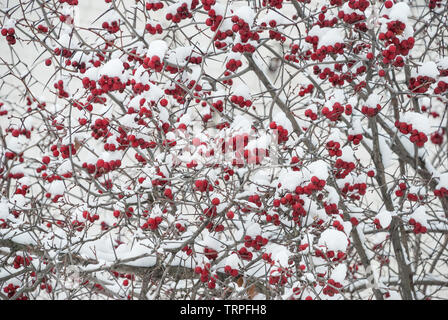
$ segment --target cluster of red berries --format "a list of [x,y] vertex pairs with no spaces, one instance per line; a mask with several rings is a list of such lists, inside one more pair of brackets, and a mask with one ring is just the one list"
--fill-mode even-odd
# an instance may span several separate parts
[[86,89],[96,89],[96,81],[92,80],[91,81],[88,77],[84,77],[82,80],[83,87]]
[[97,178],[120,167],[121,165],[121,160],[117,159],[117,160],[104,161],[103,159],[98,159],[96,163],[97,164],[88,164],[85,161],[82,165],[83,168],[86,169],[89,174],[95,174],[95,178]]
[[428,138],[425,133],[419,131],[414,129],[414,130],[411,131],[411,134],[410,141],[416,145],[418,147],[423,147],[424,145],[428,140]]
[[147,221],[140,227],[144,230],[148,230],[147,229],[153,230],[157,229],[159,225],[162,221],[163,220],[162,217],[158,216],[154,218],[148,218]]
[[342,288],[342,284],[333,280],[334,279],[329,279],[328,281],[328,285],[327,285],[323,288],[322,293],[331,297],[340,292],[338,290]]
[[7,151],[6,153],[5,151],[5,157],[10,160],[12,160],[17,156],[19,156],[21,160],[20,162],[23,162],[23,153],[19,155],[20,154],[16,154],[16,153],[11,151]]
[[330,0],[330,5],[335,6],[342,6],[345,1],[346,0]]
[[392,44],[386,49],[382,50],[383,62],[385,64],[387,64],[393,61],[394,61],[393,65],[397,67],[401,67],[404,63],[404,61],[402,57],[401,56],[397,56],[399,53],[396,46]]
[[428,5],[431,10],[435,9],[436,7],[439,8],[442,6],[442,0],[429,0],[429,4]]
[[1,35],[5,37],[9,45],[14,45],[16,42],[15,33],[15,29],[13,28],[3,28],[1,31]]
[[326,251],[325,253],[321,250],[320,249],[316,249],[315,251],[315,255],[324,259],[330,259],[335,262],[336,261],[341,261],[345,259],[347,257],[345,253],[341,251],[339,251],[335,254],[336,253],[332,250]]
[[[135,147],[140,147],[141,149],[154,148],[156,147],[156,143],[153,141],[146,141],[142,138],[137,139],[135,135],[131,134],[129,135],[128,135],[126,140],[124,139],[117,139],[117,142],[119,142],[123,145],[130,144],[132,147],[137,148]],[[122,146],[121,146],[117,148],[120,149],[126,149]],[[141,159],[141,158],[136,156],[136,159]]]
[[[381,224],[379,219],[377,218],[375,218],[373,222],[374,223],[377,230],[383,229],[383,226]],[[387,229],[390,227],[388,226],[385,228]]]
[[289,134],[287,129],[283,128],[283,126],[275,124],[277,123],[273,121],[273,122],[270,123],[270,129],[275,130],[277,131],[278,139],[277,139],[279,144],[284,142],[288,141],[288,134]]
[[[134,211],[135,210],[131,207],[130,207],[125,210],[124,215],[129,218],[133,216],[132,215]],[[114,210],[113,212],[113,216],[118,219],[121,215],[122,217],[122,212],[119,210]]]
[[13,137],[18,137],[19,135],[23,135],[27,138],[29,139],[31,134],[31,130],[23,129],[19,130],[19,129],[8,128],[4,131],[8,132],[12,132],[11,133]]
[[311,54],[311,60],[316,61],[317,59],[320,63],[321,62],[325,59],[328,54],[343,54],[344,52],[345,44],[343,43],[335,43],[334,45],[324,46],[321,47]]
[[444,129],[441,130],[436,132],[435,132],[431,134],[431,138],[430,138],[432,143],[437,145],[441,145],[443,143],[444,137]]
[[168,21],[173,21],[174,23],[178,23],[183,20],[192,17],[192,14],[190,10],[194,10],[197,6],[199,4],[199,0],[192,0],[190,8],[188,8],[188,3],[184,2],[177,7],[176,10],[175,14],[169,13],[165,16]]
[[304,202],[300,197],[299,195],[305,193],[304,188],[299,186],[297,186],[295,191],[296,195],[289,193],[280,199],[276,199],[272,202],[274,207],[279,207],[280,205],[281,204],[286,206],[290,206],[292,209],[292,220],[299,224],[300,220],[299,222],[300,217],[305,217],[307,213],[305,209],[303,208]]
[[335,203],[327,203],[326,201],[323,203],[325,211],[327,215],[339,214],[339,210],[337,204]]
[[251,261],[253,257],[252,251],[251,253],[246,247],[242,247],[242,248],[238,250],[238,254],[242,260],[244,260]]
[[253,45],[249,44],[236,43],[232,48],[232,51],[235,52],[243,53],[246,52],[251,53],[255,52],[255,48]]
[[346,177],[355,167],[355,164],[352,162],[348,162],[341,160],[343,159],[338,158],[335,163],[334,166],[337,170],[335,170],[335,175],[337,179],[342,179]]
[[412,130],[412,124],[408,124],[405,122],[401,122],[397,120],[395,123],[395,127],[403,134],[409,134]]
[[211,248],[205,247],[204,250],[204,254],[209,260],[213,260],[217,259],[218,255],[218,252],[215,250]]
[[82,232],[84,230],[85,224],[84,222],[79,221],[75,219],[74,221],[73,219],[71,226],[75,231]]
[[355,25],[354,26],[355,30],[359,30],[363,32],[367,31],[367,27],[364,21],[367,17],[363,14],[359,14],[355,12],[347,13],[346,13],[342,10],[338,12],[338,18],[342,20],[346,23]]
[[416,78],[414,77],[410,78],[409,87],[410,90],[415,93],[424,93],[428,90],[430,85],[436,81],[432,78],[427,76],[417,76]]
[[332,140],[331,140],[326,143],[326,149],[328,150],[330,157],[336,156],[339,157],[342,155],[342,151],[340,148],[340,143]]
[[319,38],[320,37],[316,36],[307,35],[305,38],[305,42],[309,43],[313,45],[313,50],[316,51],[317,49],[318,44],[319,40]]
[[402,22],[398,20],[394,21],[388,22],[387,25],[388,31],[385,33],[380,33],[379,35],[379,39],[381,40],[385,40],[392,41],[393,38],[394,40],[395,35],[401,35],[407,26]]
[[282,268],[278,268],[271,271],[269,278],[269,284],[272,285],[285,285],[287,282],[287,277],[289,277],[292,275],[288,273]]
[[103,93],[107,93],[111,91],[116,91],[123,92],[126,87],[126,83],[122,83],[119,77],[109,77],[105,75],[103,75],[98,81],[98,83],[101,87]]
[[195,190],[196,190],[200,192],[213,191],[213,187],[211,183],[210,185],[206,179],[202,179],[204,180],[196,180],[195,183]]
[[196,168],[198,164],[196,160],[191,160],[190,162],[186,164],[186,167],[190,169],[195,168]]
[[242,43],[246,43],[250,40],[258,41],[260,38],[259,34],[256,32],[252,32],[250,27],[249,25],[244,19],[240,18],[236,15],[232,16],[231,20],[233,24],[232,29],[233,32],[238,32],[240,36],[241,40]]
[[111,34],[118,32],[120,29],[120,25],[119,21],[112,21],[109,25],[109,22],[105,21],[102,24],[102,28],[106,30]]
[[210,289],[214,289],[216,285],[216,281],[217,277],[216,275],[210,275],[210,269],[211,267],[209,263],[206,263],[203,268],[199,267],[200,266],[195,267],[195,273],[200,275],[200,281],[204,283],[207,282],[208,282],[208,286]]
[[52,145],[51,148],[54,157],[58,157],[60,154],[64,160],[70,157],[70,155],[76,155],[76,149],[73,144],[68,144],[70,145],[61,145],[58,151],[58,145]]
[[[146,10],[151,11],[149,10],[156,11],[157,11],[163,8],[164,6],[165,5],[161,2],[154,2],[151,0],[151,2],[146,2],[145,6]],[[108,1],[111,2],[111,0]]]
[[226,69],[230,71],[235,72],[238,68],[242,66],[242,64],[241,60],[230,59],[226,64]]
[[84,210],[82,214],[83,218],[93,223],[94,221],[99,220],[99,215],[97,214],[91,215],[88,211]]
[[325,117],[331,121],[337,121],[339,120],[341,115],[345,112],[346,115],[350,115],[352,112],[352,106],[350,105],[346,105],[345,107],[338,102],[334,103],[331,110],[327,107],[323,107],[321,112]]
[[[201,56],[191,56],[184,59],[186,60],[190,63],[195,64],[201,64],[203,60]],[[199,91],[201,90],[196,90]]]
[[318,191],[323,190],[326,184],[326,181],[315,176],[312,176],[308,185],[303,188],[303,192],[301,192],[300,187],[297,187],[295,191],[299,195],[304,193],[309,195],[310,193],[311,195],[312,191]]
[[17,187],[16,192],[15,190],[15,194],[20,194],[24,196],[29,192],[29,186],[26,185],[22,185],[22,187]]
[[255,204],[257,207],[261,207],[262,205],[261,199],[260,199],[259,195],[252,195],[248,197],[248,201]]
[[300,48],[298,44],[290,44],[291,52],[290,54],[286,54],[284,57],[286,61],[290,61],[298,63],[299,61],[297,55]]
[[314,85],[312,84],[307,85],[309,86],[304,87],[302,86],[299,92],[299,96],[302,97],[306,95],[304,94],[312,93],[314,89]]
[[300,157],[294,156],[293,156],[290,161],[290,165],[292,165],[292,167],[291,167],[293,171],[300,171],[299,163],[300,165],[301,163],[301,162],[299,158]]
[[179,233],[181,233],[185,231],[186,231],[186,229],[184,225],[178,222],[178,223],[175,224],[175,226]]
[[318,117],[316,113],[314,113],[312,109],[306,109],[305,112],[305,116],[309,118],[313,121],[317,119],[317,117]]
[[20,179],[24,177],[24,173],[23,172],[11,173],[12,172],[8,173],[8,178],[11,179]]
[[424,133],[412,128],[412,124],[409,124],[405,122],[401,122],[397,121],[395,123],[395,127],[399,129],[399,131],[403,134],[411,134],[410,141],[415,144],[419,147],[423,147],[424,144],[428,141],[428,137]]
[[335,64],[333,68],[336,70],[334,71],[329,68],[327,67],[322,70],[319,66],[315,65],[313,68],[313,73],[319,76],[320,79],[323,80],[328,79],[333,86],[341,86],[343,85],[345,80],[349,81],[350,83],[353,79],[353,76],[351,72],[341,73],[343,74],[337,74],[335,71],[337,71],[342,72],[342,69],[343,65],[341,64]]
[[210,10],[213,5],[215,5],[216,1],[217,0],[201,0],[201,2],[203,6],[204,10]]
[[321,28],[332,27],[338,22],[338,18],[336,17],[334,17],[330,19],[326,19],[325,13],[326,15],[327,11],[327,8],[328,7],[324,6],[321,8],[321,12],[318,16],[318,21],[313,25],[317,25],[321,27]]
[[78,0],[57,0],[61,3],[65,3],[69,5],[74,6],[78,5]]
[[439,81],[436,88],[434,90],[434,94],[439,94],[443,93],[448,90],[448,83],[443,81]]
[[351,9],[355,10],[359,10],[363,12],[370,6],[370,2],[366,0],[349,0],[348,5]]
[[398,186],[399,188],[399,189],[395,191],[395,195],[398,197],[402,197],[404,194],[405,190],[407,190],[407,187],[406,183],[402,182],[401,183],[400,182]]
[[181,250],[184,252],[189,256],[193,253],[193,250],[187,245]]
[[233,269],[231,266],[227,265],[224,268],[224,272],[227,274],[231,275],[233,277],[237,277],[239,273],[237,269]]
[[[14,284],[10,283],[6,286],[3,288],[3,292],[7,294],[8,298],[12,298],[16,293],[19,286],[15,286]],[[27,297],[22,294],[22,295],[17,298],[17,300],[28,300],[28,297]]]
[[88,110],[86,111],[91,112],[93,111],[93,107],[92,104],[88,103],[84,103],[79,101],[74,101],[73,104],[73,106],[77,108],[77,109],[81,111],[82,110]]
[[63,80],[59,80],[58,82],[54,83],[54,88],[58,90],[58,94],[57,92],[58,98],[68,98],[69,96],[68,91],[67,93],[64,89],[64,84]]
[[377,115],[381,110],[382,108],[380,104],[376,104],[378,105],[375,107],[362,106],[361,111],[363,114],[369,117],[373,117]]
[[421,201],[425,198],[421,195],[419,195],[412,193],[408,193],[407,195],[407,199],[410,201],[415,201],[413,202]]
[[385,41],[385,47],[388,47],[388,49],[382,51],[383,59],[383,63],[386,64],[392,63],[395,58],[394,66],[398,67],[403,65],[404,63],[402,56],[407,56],[414,45],[415,40],[412,36],[407,39],[400,40],[397,36],[401,35],[406,27],[406,25],[400,21],[396,20],[387,23],[388,32],[384,33],[380,33],[378,37],[380,41]]
[[272,259],[272,253],[263,253],[262,255],[262,259],[266,261],[268,263],[272,265],[276,264],[275,263]]
[[281,9],[282,8],[283,0],[263,0],[262,2],[262,6],[269,6],[277,9]]
[[97,140],[101,138],[102,137],[107,137],[111,134],[109,130],[109,119],[105,118],[102,119],[98,118],[91,127],[92,131],[92,137],[93,137]]
[[[221,23],[223,19],[223,16],[221,15],[217,15],[215,10],[213,9],[207,9],[209,10],[208,12],[209,18],[207,18],[205,22],[207,26],[209,26],[211,30],[211,31],[215,32],[217,30]],[[215,40],[221,39],[222,41],[224,39],[229,35],[224,32],[218,37],[215,37]],[[224,33],[224,38],[222,39],[221,38],[223,35]],[[211,0],[213,1],[215,0]]]
[[[227,43],[222,40],[224,40],[228,37],[232,37],[233,33],[234,32],[230,29],[229,29],[225,31],[217,30],[217,31],[214,38],[214,44],[217,49],[221,49],[223,50],[227,47]],[[217,27],[220,25],[216,26],[216,23],[213,25]]]
[[[219,100],[212,103],[212,105],[213,109],[211,110],[216,110],[220,112],[223,112],[224,108],[224,102],[221,100]],[[230,81],[232,81],[231,79]]]
[[409,221],[409,223],[412,227],[413,225],[413,232],[416,234],[426,233],[427,232],[427,228],[424,226],[423,226],[413,218],[412,217]]
[[268,243],[268,239],[261,236],[262,235],[257,235],[254,240],[251,236],[247,235],[244,238],[244,246],[248,248],[252,248],[251,247],[258,251],[259,250]]
[[358,145],[363,138],[363,135],[362,134],[358,134],[352,135],[354,134],[349,134],[347,137],[349,141],[353,142],[354,145]]
[[159,72],[162,70],[163,66],[163,61],[161,61],[160,57],[156,55],[155,55],[151,57],[152,58],[146,57],[143,61],[143,67],[147,69],[149,69],[147,68],[157,71],[155,72]]
[[54,51],[53,51],[56,56],[58,56],[60,55],[65,58],[70,58],[72,56],[73,52],[71,50],[64,48],[63,47],[61,51],[61,48],[55,48]]
[[165,191],[164,189],[163,195],[167,198],[171,200],[173,200],[173,194],[171,189],[169,188],[165,188]]
[[266,222],[271,223],[272,223],[276,226],[279,226],[281,224],[280,219],[278,214],[272,214],[274,215],[266,214],[265,219],[266,217]]
[[153,35],[157,34],[161,34],[163,31],[163,30],[160,24],[156,24],[156,26],[153,26],[149,23],[148,22],[145,26],[145,30],[151,34]]
[[24,257],[20,255],[17,255],[14,260],[13,262],[13,266],[15,269],[19,269],[22,266],[29,266],[32,260],[33,260],[30,256]]
[[[203,212],[205,216],[213,218],[217,216],[217,211],[216,206],[210,206],[212,207],[205,208],[203,211]],[[201,216],[201,220],[203,219]]]
[[[282,43],[286,41],[286,37],[280,32],[275,30],[269,30],[269,37],[270,39],[282,42]],[[271,22],[275,22],[273,19]]]
[[131,274],[126,274],[120,273],[116,271],[112,271],[113,276],[117,278],[126,278],[123,281],[123,286],[125,286],[125,287],[129,285],[129,281],[134,281],[135,279],[135,275]]
[[448,189],[444,187],[439,188],[441,189],[435,189],[434,191],[434,195],[437,197],[443,198],[444,197],[448,197]]
[[39,26],[38,24],[37,30],[38,28],[38,32],[43,33],[47,33],[48,31],[48,27],[45,26],[41,24]]

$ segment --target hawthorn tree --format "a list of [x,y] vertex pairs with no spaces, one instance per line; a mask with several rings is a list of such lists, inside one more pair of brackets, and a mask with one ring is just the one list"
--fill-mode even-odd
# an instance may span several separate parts
[[79,22],[87,13],[84,0],[2,0],[0,11],[1,40],[0,45],[0,279],[1,299],[447,299],[448,275],[448,135],[448,59],[446,45],[448,10],[446,0],[292,0],[232,1],[208,0],[105,0],[100,3],[104,10],[86,25]]

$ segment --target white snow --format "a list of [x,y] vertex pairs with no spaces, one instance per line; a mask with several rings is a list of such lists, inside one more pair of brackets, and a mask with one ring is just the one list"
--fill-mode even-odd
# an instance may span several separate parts
[[147,55],[148,57],[157,56],[162,60],[164,57],[168,49],[168,44],[163,40],[155,40],[150,43],[147,51]]
[[431,61],[429,61],[424,63],[419,67],[418,68],[418,74],[420,75],[429,77],[434,79],[438,77],[439,73],[436,62]]
[[395,4],[394,4],[389,14],[389,18],[392,20],[398,20],[404,23],[408,22],[408,18],[411,14],[411,10],[408,5],[404,2],[400,2]]
[[392,216],[391,212],[384,210],[380,212],[375,217],[379,219],[380,224],[383,228],[387,228],[390,224],[392,220]]
[[318,242],[319,246],[326,246],[328,250],[335,251],[340,251],[345,252],[347,248],[348,244],[348,239],[345,233],[344,232],[332,229],[325,229],[327,230],[323,231]]

